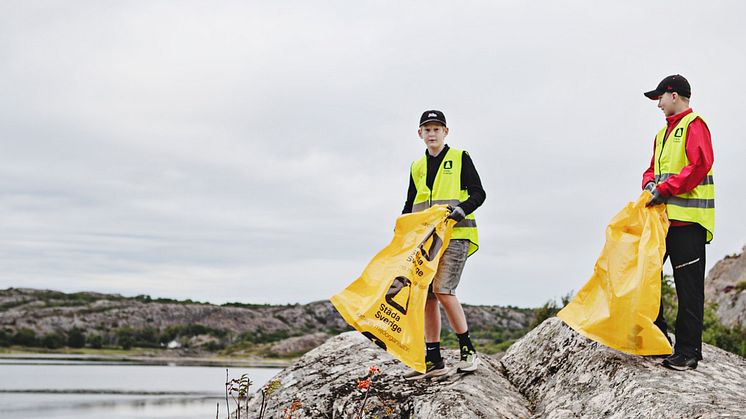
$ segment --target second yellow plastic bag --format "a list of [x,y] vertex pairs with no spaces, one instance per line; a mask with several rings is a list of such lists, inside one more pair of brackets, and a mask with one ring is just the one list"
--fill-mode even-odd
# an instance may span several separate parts
[[606,242],[602,252],[595,265],[593,275],[572,300],[557,316],[579,333],[602,344],[629,354],[642,355],[670,354],[672,349],[665,336],[653,323],[657,316],[660,304],[662,262],[665,252],[665,240],[669,225],[664,204],[645,208],[645,203],[653,196],[644,190],[636,202],[631,202],[611,220],[606,230]]
[[445,205],[437,205],[425,211],[400,216],[397,220],[394,239],[371,260],[361,275],[341,292],[331,297],[331,302],[349,324],[408,366],[418,371],[425,372],[424,347],[424,311],[428,287],[436,272],[440,257],[449,243],[454,221],[446,219],[448,212]]

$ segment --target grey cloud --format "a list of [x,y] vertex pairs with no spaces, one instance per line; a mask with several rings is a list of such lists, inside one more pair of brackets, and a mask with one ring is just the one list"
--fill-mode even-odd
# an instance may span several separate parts
[[[0,9],[0,141],[0,214],[2,221],[0,286],[34,286],[73,290],[87,289],[218,301],[291,302],[325,298],[347,285],[387,241],[404,200],[409,163],[424,151],[415,129],[419,111],[433,107],[445,110],[451,130],[448,143],[471,152],[489,197],[477,214],[483,246],[467,266],[461,296],[468,303],[536,305],[583,285],[602,246],[605,225],[618,210],[639,194],[640,175],[649,162],[653,135],[664,122],[659,110],[640,94],[668,73],[682,72],[694,83],[694,107],[709,119],[715,144],[718,197],[718,232],[708,251],[709,266],[724,255],[741,249],[746,233],[740,216],[746,207],[739,158],[746,152],[738,124],[743,86],[736,84],[746,65],[741,49],[743,6],[686,2],[599,4],[592,2],[547,3],[483,2],[465,4],[401,3],[201,2],[4,2]],[[691,21],[695,5],[698,19],[674,40],[663,22]],[[268,291],[267,282],[287,284]]]

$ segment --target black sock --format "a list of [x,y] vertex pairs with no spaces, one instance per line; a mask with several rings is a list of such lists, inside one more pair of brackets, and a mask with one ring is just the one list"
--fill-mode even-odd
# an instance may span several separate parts
[[460,351],[462,355],[467,354],[465,353],[475,352],[474,347],[470,338],[468,330],[463,333],[457,335],[459,341]]
[[426,345],[426,362],[428,361],[436,364],[442,361],[440,349],[440,342],[429,342],[431,343],[426,342],[425,347]]

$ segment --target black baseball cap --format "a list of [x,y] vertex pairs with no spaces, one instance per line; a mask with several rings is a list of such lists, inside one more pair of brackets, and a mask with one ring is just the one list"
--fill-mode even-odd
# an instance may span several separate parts
[[435,110],[428,110],[423,113],[421,117],[419,125],[420,127],[425,124],[431,122],[436,122],[442,124],[445,128],[446,124],[446,119],[442,111]]
[[684,97],[689,98],[691,95],[691,88],[689,82],[683,76],[676,74],[664,78],[654,90],[644,93],[645,96],[653,100],[656,100],[665,93],[670,93],[675,92]]

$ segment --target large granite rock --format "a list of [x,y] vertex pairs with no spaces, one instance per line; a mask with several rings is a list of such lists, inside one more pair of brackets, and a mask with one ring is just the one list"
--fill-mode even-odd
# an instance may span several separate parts
[[[356,384],[368,377],[369,367],[379,367],[381,372],[371,384],[362,417],[369,418],[639,418],[746,418],[746,359],[706,345],[703,351],[704,359],[697,370],[682,372],[668,370],[660,366],[660,359],[632,356],[601,346],[576,333],[556,317],[546,321],[512,346],[502,359],[484,356],[484,362],[476,373],[468,375],[451,374],[441,379],[408,382],[400,378],[407,368],[356,332],[344,333],[330,339],[278,374],[281,385],[268,400],[265,418],[305,417],[322,418],[358,418],[366,393]],[[248,401],[248,416],[243,412],[241,417],[258,417],[262,396],[259,390]],[[444,351],[451,364],[456,361],[456,351]]]
[[548,418],[606,417],[613,418],[746,418],[746,359],[705,344],[703,348],[703,359],[696,370],[684,372],[669,370],[660,366],[660,359],[628,355],[596,343],[579,335],[557,318],[551,318],[511,346],[502,360],[508,379],[530,401],[535,417]]
[[726,257],[715,264],[708,274],[705,283],[705,293],[707,300],[718,304],[717,314],[724,325],[733,326],[740,324],[746,326],[746,290],[744,286],[746,282],[746,246],[741,253]]
[[[405,381],[400,376],[409,370],[399,362],[356,332],[346,332],[330,339],[324,344],[303,356],[296,364],[287,368],[275,377],[281,381],[280,388],[270,397],[265,414],[266,418],[287,418],[286,409],[290,409],[295,401],[297,407],[293,417],[334,418],[357,418],[365,397],[365,392],[357,388],[358,381],[367,378],[370,366],[380,368],[381,372],[371,384],[364,417],[419,418],[522,418],[530,416],[529,403],[502,374],[502,367],[498,361],[487,358],[478,373],[464,376],[454,372],[437,380]],[[249,401],[249,415],[244,417],[257,418],[262,398],[261,392],[256,392]],[[451,363],[456,362],[456,352],[448,350],[443,352]]]

